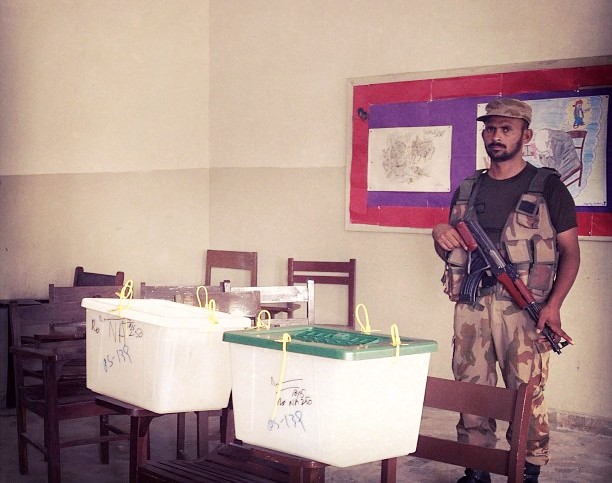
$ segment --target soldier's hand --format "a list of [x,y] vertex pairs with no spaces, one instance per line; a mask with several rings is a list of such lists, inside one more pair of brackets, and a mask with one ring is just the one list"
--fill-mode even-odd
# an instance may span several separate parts
[[537,326],[538,333],[540,334],[545,324],[549,326],[554,335],[553,338],[558,343],[563,337],[568,343],[573,344],[573,341],[569,335],[562,329],[561,325],[560,310],[548,305],[544,305],[541,309],[540,315]]
[[449,251],[455,248],[461,247],[467,249],[464,241],[455,228],[449,224],[442,223],[435,226],[432,231],[432,236],[436,244],[446,251]]

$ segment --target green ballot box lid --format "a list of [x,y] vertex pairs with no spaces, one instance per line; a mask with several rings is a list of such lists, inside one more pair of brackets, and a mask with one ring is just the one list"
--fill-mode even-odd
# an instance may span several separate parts
[[[400,337],[399,351],[393,343],[393,338],[389,335],[378,333],[365,334],[357,331],[340,329],[317,325],[280,327],[266,329],[251,329],[224,332],[223,340],[229,343],[248,345],[261,348],[283,351],[283,339],[287,340],[286,347],[287,352],[297,353],[340,360],[353,361],[410,355],[437,351],[437,342],[430,340]],[[290,341],[285,335],[289,335]]]

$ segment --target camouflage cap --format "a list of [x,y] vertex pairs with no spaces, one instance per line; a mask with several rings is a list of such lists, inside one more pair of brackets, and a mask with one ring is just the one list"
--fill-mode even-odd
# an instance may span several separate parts
[[478,117],[477,121],[484,121],[491,116],[498,116],[522,119],[526,121],[529,125],[531,123],[532,115],[532,109],[528,104],[518,99],[506,98],[499,98],[488,103],[485,108],[486,114]]

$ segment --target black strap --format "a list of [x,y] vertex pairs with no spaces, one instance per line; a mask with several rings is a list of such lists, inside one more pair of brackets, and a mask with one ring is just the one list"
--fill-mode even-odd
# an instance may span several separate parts
[[475,192],[474,188],[480,177],[486,170],[482,168],[481,170],[477,170],[470,176],[463,180],[459,188],[459,192],[457,200],[458,203],[464,204],[470,201],[473,193]]
[[539,194],[543,193],[545,184],[548,177],[552,175],[559,177],[561,176],[555,169],[546,167],[542,167],[537,169],[536,173],[532,179],[529,185],[527,193],[535,193]]

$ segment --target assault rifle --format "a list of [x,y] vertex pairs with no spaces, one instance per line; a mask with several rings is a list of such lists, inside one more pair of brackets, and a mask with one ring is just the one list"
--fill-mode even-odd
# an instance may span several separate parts
[[[474,217],[461,218],[454,227],[463,239],[468,251],[468,273],[462,285],[459,298],[460,302],[476,305],[476,295],[481,281],[487,270],[500,282],[521,310],[525,310],[537,326],[541,309],[530,290],[519,277],[516,268],[511,264],[506,262]],[[561,355],[561,349],[567,345],[568,341],[555,342],[553,330],[546,324],[542,330],[542,332],[556,353]]]

